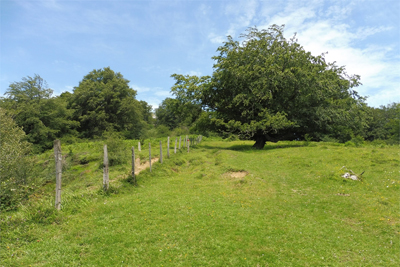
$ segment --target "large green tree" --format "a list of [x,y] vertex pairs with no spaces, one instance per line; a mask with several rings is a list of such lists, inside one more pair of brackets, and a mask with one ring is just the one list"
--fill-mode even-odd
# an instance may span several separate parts
[[238,134],[243,138],[256,140],[255,148],[263,148],[267,141],[292,140],[304,138],[306,133],[317,139],[327,135],[348,139],[352,136],[362,133],[367,125],[366,105],[363,100],[353,88],[358,86],[360,77],[356,75],[350,76],[346,73],[345,68],[336,66],[335,63],[327,63],[323,54],[319,56],[314,56],[297,43],[295,36],[288,41],[283,34],[283,26],[274,25],[264,31],[256,28],[249,28],[246,34],[240,36],[245,39],[240,43],[229,36],[226,42],[218,48],[219,55],[212,57],[215,61],[212,78],[208,77],[185,79],[181,76],[175,75],[176,82],[173,90],[176,94],[184,96],[194,102],[200,101],[204,108],[212,112],[212,121],[219,130]]
[[79,130],[83,137],[88,138],[99,137],[107,130],[114,130],[118,132],[122,132],[127,138],[138,138],[143,130],[145,124],[142,113],[143,109],[143,105],[136,99],[136,91],[129,87],[129,81],[123,77],[121,73],[115,72],[108,67],[94,70],[85,76],[78,86],[74,88],[73,94],[70,99],[70,106],[74,111],[74,118],[80,122],[80,126]]
[[8,114],[12,115],[18,126],[22,127],[26,134],[26,139],[30,142],[35,145],[36,151],[39,152],[52,146],[54,140],[68,134],[76,134],[75,130],[79,123],[71,119],[72,111],[67,108],[67,103],[63,98],[57,97],[52,97],[53,90],[49,88],[45,80],[35,73],[36,76],[23,78],[21,82],[13,82],[5,92],[6,97],[1,99],[0,105],[6,110]]

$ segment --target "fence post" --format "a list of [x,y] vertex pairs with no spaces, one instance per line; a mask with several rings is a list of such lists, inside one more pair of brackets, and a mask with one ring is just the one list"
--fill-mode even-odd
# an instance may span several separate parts
[[188,140],[187,145],[187,151],[189,154],[189,149],[190,143]]
[[56,165],[56,186],[55,205],[56,210],[60,210],[61,206],[61,188],[62,168],[62,159],[61,148],[61,144],[60,140],[55,140],[54,143],[55,167]]
[[109,165],[108,158],[107,145],[104,145],[104,153],[103,170],[103,188],[106,192],[108,190],[109,186]]
[[[133,145],[132,147],[132,180],[133,184],[137,185],[136,184],[135,168],[135,153]],[[140,145],[140,142],[139,143]]]
[[181,137],[180,135],[179,144],[179,151],[181,148]]
[[170,145],[169,146],[170,143],[170,138],[168,135],[167,149],[167,156],[169,159],[170,155],[169,151]]
[[149,141],[149,157],[150,171],[151,173],[151,144]]
[[138,150],[140,153],[141,149],[141,144],[139,140],[138,145]]
[[162,143],[160,140],[160,157],[159,162],[162,163],[163,162],[162,153]]
[[151,171],[151,144],[149,141],[149,159],[150,173]]
[[176,136],[174,150],[174,154],[176,154],[177,148],[177,138]]

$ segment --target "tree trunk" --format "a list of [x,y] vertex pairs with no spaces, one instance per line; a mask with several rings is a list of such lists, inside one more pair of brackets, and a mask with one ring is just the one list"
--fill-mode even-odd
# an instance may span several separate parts
[[259,135],[255,136],[255,138],[256,143],[253,146],[254,148],[259,149],[263,149],[267,140],[267,138],[263,135]]

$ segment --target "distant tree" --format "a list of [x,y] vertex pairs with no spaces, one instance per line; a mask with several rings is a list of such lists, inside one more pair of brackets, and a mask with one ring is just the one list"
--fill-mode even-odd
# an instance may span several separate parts
[[150,105],[146,102],[142,100],[139,101],[142,109],[143,119],[146,122],[150,125],[153,125],[154,123],[153,113],[153,109],[151,105]]
[[5,94],[7,98],[14,101],[18,103],[23,102],[35,101],[39,102],[43,99],[48,99],[53,95],[53,90],[49,88],[46,81],[39,76],[40,75],[35,74],[34,77],[30,77],[30,76],[22,78],[22,82],[15,82],[10,85]]
[[38,153],[44,149],[51,148],[54,140],[61,137],[66,134],[76,134],[75,128],[80,124],[71,120],[72,111],[67,109],[67,102],[60,98],[56,97],[52,97],[53,90],[49,88],[46,82],[38,74],[33,77],[22,78],[22,82],[13,82],[6,91],[5,95],[0,104],[8,113],[12,115],[18,126],[22,127],[26,134],[26,139],[34,145]]
[[123,133],[125,137],[132,138],[139,138],[145,125],[142,114],[142,107],[139,101],[135,99],[137,92],[129,87],[129,81],[123,77],[121,73],[116,73],[108,67],[102,69],[94,70],[85,76],[78,86],[74,88],[73,94],[70,101],[70,106],[74,111],[74,118],[81,123],[79,129],[81,136],[87,138],[100,137],[105,130],[113,130]]
[[156,125],[158,126],[162,125],[166,126],[171,130],[175,128],[179,125],[180,122],[178,112],[178,100],[171,98],[165,98],[156,110],[155,114],[156,116]]
[[385,140],[390,141],[394,143],[399,143],[400,121],[400,103],[393,103],[385,106],[381,106],[378,108],[370,108],[370,112],[371,120],[368,128],[366,132],[366,139],[371,141],[376,140]]
[[295,37],[289,40],[285,39],[283,35],[283,27],[274,25],[266,30],[259,30],[255,28],[249,28],[246,34],[242,35],[245,40],[241,43],[234,41],[229,35],[227,41],[218,48],[219,55],[212,58],[216,61],[212,78],[206,77],[186,79],[175,74],[180,96],[202,104],[205,109],[213,112],[211,120],[220,131],[238,134],[242,138],[256,140],[254,147],[262,149],[267,141],[303,139],[307,133],[316,140],[325,135],[339,136],[347,139],[359,132],[364,134],[367,123],[366,105],[364,101],[353,88],[358,86],[360,77],[356,75],[348,76],[344,68],[325,61],[324,55],[314,56],[298,44]]

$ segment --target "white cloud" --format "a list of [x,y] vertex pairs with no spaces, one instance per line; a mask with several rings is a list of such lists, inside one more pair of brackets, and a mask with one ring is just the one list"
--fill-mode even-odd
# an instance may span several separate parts
[[129,86],[133,89],[137,91],[139,93],[147,92],[151,91],[151,88],[147,87],[138,86],[134,84],[131,84],[130,82]]
[[[321,53],[328,52],[326,58],[328,62],[336,61],[338,66],[345,66],[349,75],[356,74],[361,75],[361,81],[363,85],[355,89],[363,96],[370,96],[367,101],[369,105],[378,106],[383,103],[389,103],[395,101],[400,101],[399,74],[398,70],[400,66],[399,59],[389,57],[394,48],[390,46],[377,44],[373,45],[366,42],[361,42],[376,34],[392,30],[392,28],[384,25],[356,27],[352,26],[344,19],[350,15],[354,6],[354,2],[329,7],[327,12],[323,13],[318,11],[321,7],[321,2],[316,1],[314,6],[295,1],[287,3],[284,11],[277,14],[265,20],[265,24],[260,28],[266,28],[273,24],[285,24],[285,35],[288,39],[293,36],[294,32],[297,32],[298,42],[304,47],[306,51],[311,51],[313,55],[320,55]],[[359,45],[362,43],[363,47]]]
[[186,73],[191,76],[198,76],[198,77],[202,76],[202,73],[199,71],[190,71]]
[[154,92],[154,95],[161,97],[171,97],[171,95],[170,91],[166,91],[164,90],[162,91],[158,91]]
[[222,35],[218,35],[214,33],[210,33],[208,36],[208,38],[212,43],[217,44],[221,44],[227,40],[226,37],[227,36]]

